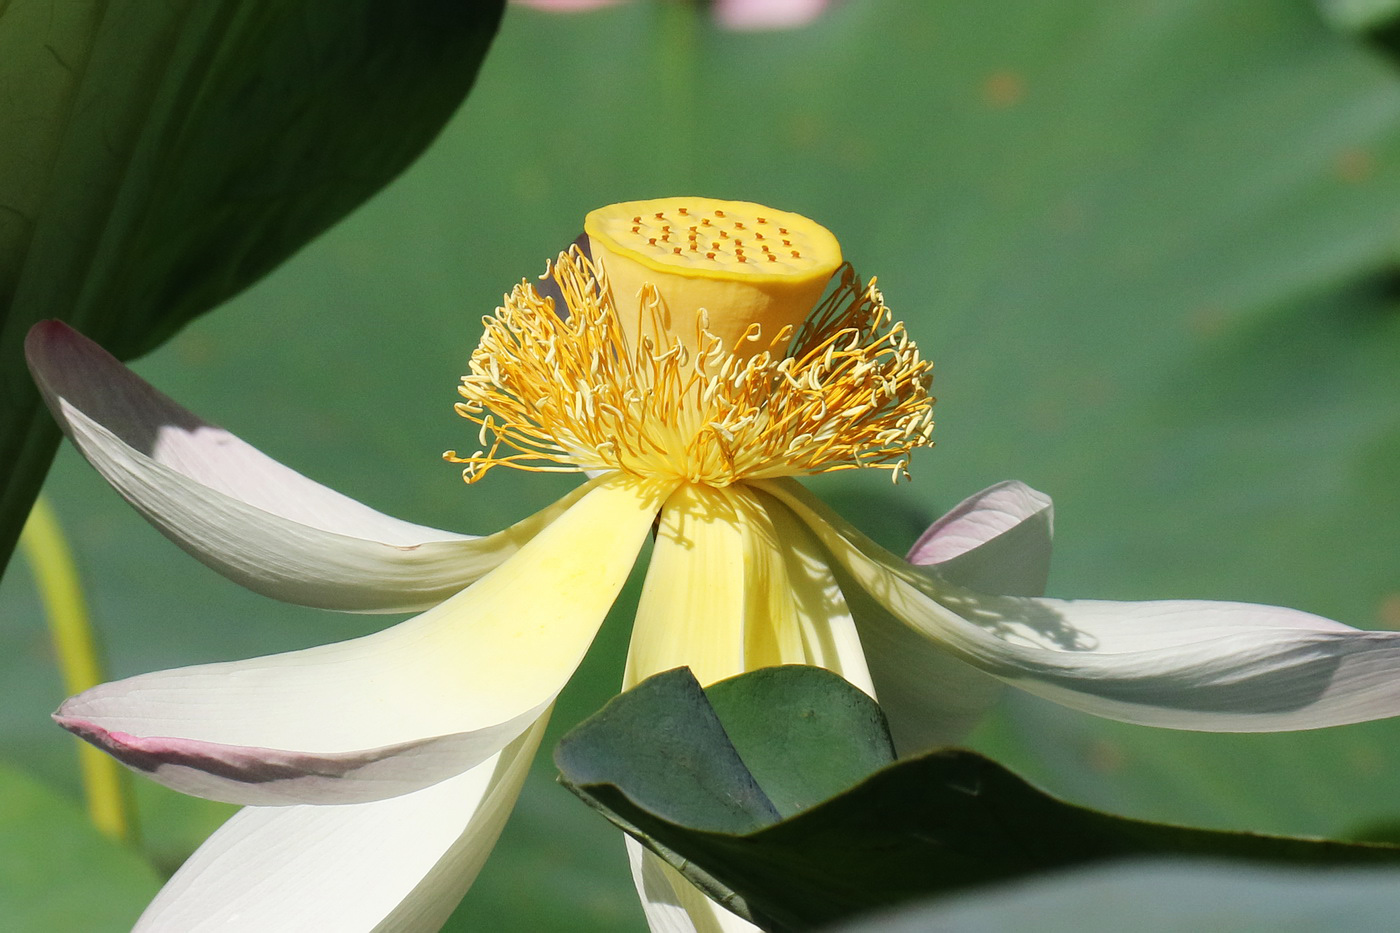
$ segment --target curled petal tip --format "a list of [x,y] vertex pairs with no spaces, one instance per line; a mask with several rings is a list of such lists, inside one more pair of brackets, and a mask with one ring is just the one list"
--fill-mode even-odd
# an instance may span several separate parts
[[188,768],[248,785],[265,785],[304,778],[310,773],[322,778],[344,777],[364,765],[363,761],[346,756],[340,759],[261,747],[229,745],[177,737],[159,736],[140,736],[117,730],[110,730],[88,720],[55,714],[53,718],[60,726],[112,756],[132,769],[150,774],[167,767]]

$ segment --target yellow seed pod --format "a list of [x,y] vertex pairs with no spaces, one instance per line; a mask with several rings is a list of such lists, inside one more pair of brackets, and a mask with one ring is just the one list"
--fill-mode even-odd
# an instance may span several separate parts
[[664,347],[677,339],[690,350],[697,350],[701,328],[719,339],[722,346],[743,358],[768,348],[780,353],[785,343],[773,344],[786,327],[799,325],[810,313],[842,259],[838,242],[828,230],[806,217],[753,203],[694,197],[679,197],[619,203],[590,212],[584,220],[594,264],[601,269],[624,331],[633,342],[645,335]]

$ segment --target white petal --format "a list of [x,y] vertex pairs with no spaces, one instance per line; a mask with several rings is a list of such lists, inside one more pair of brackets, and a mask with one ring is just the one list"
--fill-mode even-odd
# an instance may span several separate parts
[[703,685],[760,667],[793,663],[827,666],[868,692],[872,689],[852,619],[818,544],[799,522],[786,517],[781,528],[775,525],[763,498],[741,486],[719,489],[685,485],[672,494],[662,509],[655,545],[635,619],[625,681],[628,687],[655,673],[687,665]]
[[1049,497],[1017,481],[1006,481],[972,495],[931,525],[910,550],[906,558],[911,564],[935,567],[944,579],[973,590],[1001,595],[1039,596],[1044,593],[1049,571],[1053,525],[1053,504]]
[[[996,703],[1005,685],[999,680],[949,655],[924,635],[897,620],[856,586],[848,597],[854,609],[874,682],[898,752],[905,756],[960,741]],[[1007,480],[969,497],[931,525],[910,550],[907,561],[936,570],[941,578],[971,589],[995,594],[1042,595],[1048,578],[1051,552],[1053,507],[1049,497],[1021,483]]]
[[831,0],[716,0],[714,11],[716,22],[724,28],[741,31],[788,29],[806,25],[821,16]]
[[413,793],[366,804],[244,808],[188,859],[147,909],[135,929],[141,933],[193,933],[240,930],[273,933],[310,931],[437,931],[474,880],[505,823],[526,776],[545,724],[545,717],[498,754],[465,773]]
[[1098,715],[1147,725],[1213,731],[1287,731],[1352,723],[1400,714],[1400,632],[1362,631],[1300,611],[1238,603],[1179,601],[1129,603],[984,596],[917,572],[845,524],[838,528],[811,505],[810,495],[794,483],[766,482],[761,486],[795,510],[860,584],[896,616],[958,658],[1026,690]]
[[312,481],[268,457],[226,431],[209,424],[162,395],[95,344],[59,322],[44,322],[33,327],[25,344],[31,371],[60,425],[95,468],[160,531],[205,564],[246,587],[275,598],[315,607],[361,611],[417,611],[440,602],[500,563],[561,510],[564,502],[494,536],[473,538],[399,521]]
[[[995,704],[1004,687],[1001,681],[951,656],[929,638],[895,618],[847,576],[841,574],[840,585],[856,627],[873,688],[887,719],[896,748],[902,757],[956,742],[966,735]],[[797,539],[791,528],[806,528],[782,503],[770,499],[770,512],[784,539]],[[956,554],[975,555],[977,542],[965,535],[960,540],[967,545]],[[986,535],[987,547],[994,547],[1002,539],[994,534]],[[841,521],[817,502],[811,504],[833,520]],[[1014,529],[1003,532],[1003,537],[1017,537]],[[993,523],[982,523],[982,528],[994,528]]]
[[633,877],[651,933],[748,933],[759,928],[719,905],[702,893],[662,860],[628,835],[625,840]]
[[413,791],[472,767],[511,741],[547,708],[574,670],[624,581],[646,536],[663,491],[614,476],[595,481],[582,499],[496,570],[437,608],[379,633],[351,641],[246,661],[205,665],[151,674],[100,686],[66,702],[55,717],[66,727],[169,787],[195,795],[247,804],[356,803]]
[[964,738],[995,705],[1005,687],[1000,680],[948,654],[935,641],[892,616],[857,584],[842,582],[859,632],[874,690],[886,717],[898,755],[905,757],[933,748],[954,744]]

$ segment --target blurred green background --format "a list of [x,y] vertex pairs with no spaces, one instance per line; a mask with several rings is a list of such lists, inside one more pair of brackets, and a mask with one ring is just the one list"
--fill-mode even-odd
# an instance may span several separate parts
[[[1017,477],[1053,495],[1059,512],[1052,595],[1131,599],[1197,597],[1285,604],[1363,627],[1400,627],[1400,319],[1393,263],[1400,234],[1400,73],[1300,0],[1021,0],[992,4],[849,0],[801,31],[742,34],[718,31],[702,4],[642,1],[570,17],[511,8],[468,103],[424,157],[394,184],[264,280],[135,365],[178,400],[312,477],[405,519],[470,532],[490,532],[561,495],[570,479],[499,471],[470,489],[438,455],[473,435],[450,407],[483,313],[578,233],[587,210],[613,201],[689,193],[762,202],[807,214],[832,229],[862,276],[878,275],[887,299],[936,364],[937,448],[914,459],[912,485],[850,473],[810,484],[883,543],[902,551],[927,521],[980,487]],[[1014,693],[970,743],[1067,799],[1139,816],[1280,833],[1378,833],[1400,825],[1400,720],[1289,736],[1220,736],[1165,732],[1098,721]],[[73,542],[114,676],[277,651],[358,635],[393,621],[280,606],[221,580],[150,529],[67,448],[45,487]],[[69,912],[61,923],[33,912],[29,929],[125,930],[157,880],[129,854],[86,843],[78,820],[65,847],[52,838],[78,800],[73,744],[46,716],[62,697],[27,566],[15,560],[0,586],[1,865],[47,858]],[[643,930],[618,835],[557,785],[543,754],[501,844],[449,929]],[[140,787],[146,849],[168,870],[231,810]],[[552,738],[599,706],[619,683],[634,583],[556,712]],[[130,903],[110,893],[112,872],[123,873]]]

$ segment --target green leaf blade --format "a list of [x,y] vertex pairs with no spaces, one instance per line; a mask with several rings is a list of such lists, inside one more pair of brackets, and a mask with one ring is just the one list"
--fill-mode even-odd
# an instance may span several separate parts
[[0,560],[6,560],[58,437],[44,422],[21,357],[24,334],[39,319],[63,318],[123,359],[147,352],[193,318],[245,289],[394,178],[433,140],[469,90],[501,15],[503,0],[464,4],[432,0],[332,0],[179,2],[14,0],[0,9],[0,124],[19,130],[0,137],[0,460],[10,466],[0,498]]
[[793,666],[763,669],[712,684],[704,694],[746,767],[783,817],[790,816],[836,794],[895,759],[894,748],[882,713],[873,699],[859,691],[830,689],[839,676],[817,667]]
[[640,686],[613,699],[600,711],[560,741],[554,757],[568,787],[628,787],[620,800],[604,790],[614,807],[629,812],[651,813],[689,825],[701,825],[724,832],[746,832],[775,822],[780,815],[744,765],[689,669],[681,668],[651,677]]
[[[616,718],[599,715],[570,734],[571,754],[557,758],[565,784],[711,894],[732,894],[755,922],[769,930],[804,930],[905,902],[1027,878],[1041,873],[1152,856],[1225,858],[1294,866],[1400,866],[1400,847],[1238,833],[1150,823],[1089,810],[1048,796],[991,760],[968,750],[944,749],[889,764],[813,806],[768,825],[737,831],[676,819],[688,806],[668,794],[715,795],[713,788],[659,782],[653,747],[610,729]],[[725,683],[723,706],[728,713],[751,718],[754,706],[736,698],[777,697],[786,683],[801,700],[770,705],[766,741],[781,746],[829,747],[837,730],[814,731],[806,721],[816,710],[837,709],[836,719],[859,731],[866,725],[844,708],[860,691],[835,676],[785,667],[746,674]],[[692,695],[684,708],[672,703],[653,677],[616,701],[636,723],[656,714],[675,741],[665,754],[689,758],[679,747],[693,735],[712,735],[715,713]],[[584,774],[572,768],[600,738],[607,738],[610,772]],[[687,715],[706,724],[704,733],[685,721]],[[759,682],[749,691],[733,683],[751,679]]]

